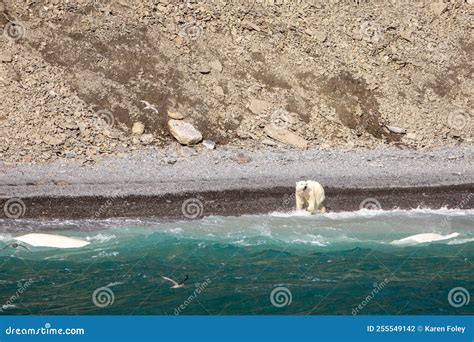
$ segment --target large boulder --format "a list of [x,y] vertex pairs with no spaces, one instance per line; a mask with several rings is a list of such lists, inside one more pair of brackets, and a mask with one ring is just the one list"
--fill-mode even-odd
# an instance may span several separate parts
[[277,126],[272,124],[266,126],[264,130],[267,135],[272,138],[284,144],[290,145],[298,148],[305,149],[308,147],[308,141],[303,138],[295,133],[283,128]]
[[170,132],[173,136],[180,144],[187,145],[193,145],[199,143],[203,138],[201,133],[191,124],[180,120],[175,120],[173,119],[168,121],[168,127]]

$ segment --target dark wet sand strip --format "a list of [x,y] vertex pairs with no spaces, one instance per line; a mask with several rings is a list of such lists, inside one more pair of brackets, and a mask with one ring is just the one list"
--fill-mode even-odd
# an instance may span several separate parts
[[[197,192],[154,196],[143,196],[131,195],[120,197],[85,196],[77,197],[35,197],[23,198],[26,210],[22,218],[39,219],[99,219],[116,217],[135,218],[157,218],[165,220],[188,219],[194,215],[198,218],[211,215],[236,216],[247,214],[258,214],[276,211],[286,211],[294,209],[294,187],[275,187],[268,189],[255,189]],[[428,187],[360,189],[350,188],[345,189],[326,187],[327,207],[329,211],[351,211],[358,210],[362,202],[367,199],[376,199],[380,204],[382,209],[389,210],[394,208],[407,209],[420,207],[439,208],[443,207],[467,209],[473,208],[474,200],[474,184]],[[188,199],[188,214],[184,216],[183,207]],[[0,218],[6,218],[1,211]],[[191,202],[195,204],[193,212]]]

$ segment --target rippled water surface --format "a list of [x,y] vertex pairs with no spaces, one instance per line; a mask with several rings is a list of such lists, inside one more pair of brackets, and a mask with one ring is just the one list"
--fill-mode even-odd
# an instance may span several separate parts
[[[2,314],[238,314],[474,314],[473,303],[467,301],[474,291],[474,210],[436,210],[418,209],[410,211],[364,211],[310,216],[301,212],[235,217],[208,217],[201,220],[168,223],[134,220],[80,221],[0,221],[0,249],[13,243],[19,229],[75,237],[91,241],[88,246],[76,249],[62,249],[26,246],[31,250],[7,247],[0,252],[0,295]],[[392,241],[423,233],[449,234],[457,232],[459,236],[438,242],[403,245],[393,245]],[[180,280],[189,275],[184,288],[172,289],[162,276]]]

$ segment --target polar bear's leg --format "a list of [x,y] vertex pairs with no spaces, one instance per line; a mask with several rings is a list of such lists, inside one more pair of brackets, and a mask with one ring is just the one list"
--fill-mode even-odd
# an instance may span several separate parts
[[316,207],[317,203],[314,191],[313,190],[309,192],[308,206],[307,211],[313,213],[316,211]]
[[305,202],[303,197],[301,195],[297,194],[296,195],[296,205],[297,209],[303,209],[304,205]]
[[319,201],[319,202],[317,206],[317,207],[320,211],[322,213],[326,213],[326,212],[324,197]]
[[320,211],[322,213],[326,213],[325,202],[325,195],[324,190],[320,185],[320,192],[317,194],[319,195],[318,200],[317,207]]

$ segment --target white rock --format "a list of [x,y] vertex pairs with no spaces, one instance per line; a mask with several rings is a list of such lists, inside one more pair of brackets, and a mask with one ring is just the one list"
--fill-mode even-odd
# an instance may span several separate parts
[[207,149],[211,149],[211,150],[216,148],[216,146],[215,142],[208,140],[203,140],[202,143]]
[[417,134],[413,133],[408,133],[407,135],[406,133],[406,138],[410,140],[418,140],[418,138]]
[[250,111],[255,114],[258,115],[262,114],[270,105],[267,101],[256,99],[252,99],[249,107]]
[[179,111],[174,108],[169,108],[167,112],[168,115],[171,119],[180,120],[184,119],[184,117]]
[[145,145],[151,144],[154,140],[154,138],[152,134],[144,134],[140,137],[140,141]]
[[4,63],[8,63],[12,62],[13,59],[11,54],[6,52],[2,52],[4,53],[0,53],[0,62]]
[[446,3],[440,2],[435,2],[431,4],[430,3],[430,8],[434,13],[434,14],[439,16],[440,15],[446,10],[448,6]]
[[43,136],[43,141],[52,146],[57,146],[63,144],[65,140],[63,136],[59,135],[56,136],[48,135],[44,137]]
[[278,146],[278,144],[274,141],[270,139],[263,139],[262,142],[264,145],[275,147],[273,146]]
[[224,92],[223,88],[219,86],[215,86],[214,89],[215,94],[221,97],[225,95]]
[[140,135],[144,133],[145,129],[145,125],[141,122],[135,122],[132,127],[132,133],[135,134]]
[[211,62],[210,65],[211,68],[219,72],[222,72],[223,68],[223,67],[219,60],[215,60]]
[[276,140],[282,143],[293,146],[298,148],[305,149],[308,147],[308,143],[305,139],[298,135],[286,129],[278,127],[273,124],[271,124],[266,126],[264,130],[267,135],[271,138]]
[[327,40],[327,36],[326,32],[317,30],[314,30],[309,28],[304,32],[310,36],[314,37],[318,42],[322,43],[326,41]]
[[406,133],[406,129],[394,126],[386,126],[386,127],[391,133],[400,134],[404,134]]
[[199,143],[202,139],[202,135],[192,124],[179,120],[168,120],[168,127],[170,132],[173,136],[180,144],[187,145],[193,145]]

